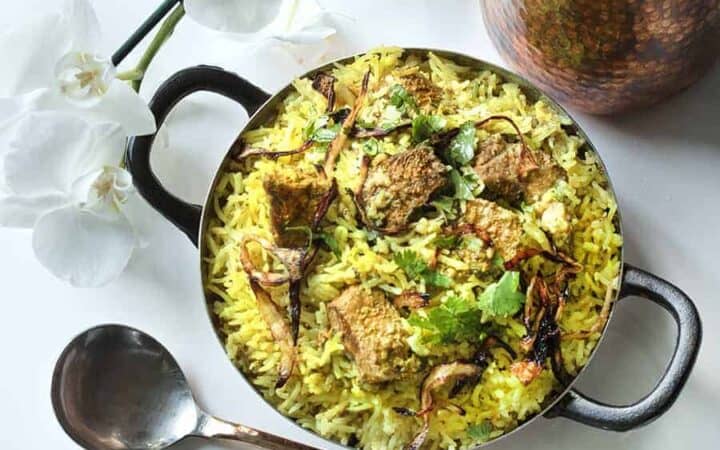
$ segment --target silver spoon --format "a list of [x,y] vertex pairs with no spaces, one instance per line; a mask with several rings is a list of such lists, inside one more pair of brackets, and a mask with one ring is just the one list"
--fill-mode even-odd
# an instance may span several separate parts
[[56,364],[53,376],[51,395],[56,416],[67,434],[84,448],[96,450],[161,450],[191,436],[212,439],[216,438],[234,440],[273,450],[310,450],[314,448],[254,429],[222,420],[205,413],[197,406],[185,377],[172,355],[155,339],[138,330],[118,325],[105,325],[90,329],[76,337],[64,350]]

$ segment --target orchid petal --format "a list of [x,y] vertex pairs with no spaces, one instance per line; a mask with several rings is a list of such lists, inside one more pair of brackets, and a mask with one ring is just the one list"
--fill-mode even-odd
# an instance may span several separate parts
[[35,225],[33,236],[33,248],[38,259],[53,275],[78,287],[94,287],[101,286],[115,279],[126,267],[135,245],[135,237],[132,227],[126,217],[120,214],[111,218],[72,206],[66,206],[42,216]]
[[82,153],[90,149],[91,137],[86,123],[79,118],[55,113],[34,113],[23,118],[18,128],[17,133],[11,145],[12,150],[6,155],[4,163],[5,183],[12,192],[20,195],[31,196],[62,193],[67,191],[70,184],[77,176],[74,176],[75,166]]
[[101,35],[99,22],[94,10],[88,0],[67,0],[63,11],[62,26],[69,34],[69,47],[66,51],[75,51],[91,53],[97,51]]
[[284,4],[283,0],[251,0],[240,2],[236,0],[185,0],[184,5],[188,15],[194,20],[203,25],[219,31],[238,33],[254,33],[267,26],[275,20]]
[[35,224],[38,218],[50,211],[65,205],[68,203],[68,199],[65,195],[57,194],[48,194],[50,195],[32,197],[8,196],[0,197],[0,226],[20,228],[32,228]]
[[315,0],[297,0],[297,6],[291,10],[284,11],[285,14],[280,23],[286,25],[273,30],[271,37],[286,42],[297,44],[311,44],[319,42],[335,34],[336,30],[329,22],[330,14],[325,11]]
[[65,193],[69,193],[73,182],[79,177],[106,164],[112,164],[120,160],[124,144],[124,136],[119,127],[111,124],[101,124],[91,125],[79,118],[68,114],[53,112],[30,113],[21,120],[14,140],[11,144],[12,149],[4,158],[5,183],[8,189],[18,195],[31,196]]
[[116,79],[110,86],[108,91],[103,97],[101,101],[96,105],[87,109],[87,114],[99,120],[103,120],[120,124],[123,128],[128,136],[139,136],[151,134],[157,130],[155,118],[152,113],[147,104],[129,85]]
[[114,80],[110,85],[108,90],[97,102],[89,104],[80,104],[69,101],[61,95],[58,89],[45,89],[35,94],[28,100],[22,103],[21,108],[25,110],[35,111],[40,110],[70,113],[91,123],[113,122],[119,124],[124,129],[126,136],[135,136],[151,134],[156,130],[155,119],[147,104],[131,87],[119,80]]
[[30,23],[16,29],[8,31],[0,35],[0,54],[4,58],[3,70],[0,70],[0,97],[8,97],[24,94],[39,88],[48,87],[52,84],[55,63],[67,50],[68,43],[67,34],[62,25],[62,17],[57,14],[43,16]]

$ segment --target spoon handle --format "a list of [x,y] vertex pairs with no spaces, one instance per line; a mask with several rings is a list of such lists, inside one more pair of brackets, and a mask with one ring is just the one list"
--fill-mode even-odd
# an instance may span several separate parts
[[306,445],[278,436],[258,430],[242,425],[233,423],[217,418],[203,412],[198,422],[198,426],[193,434],[202,437],[209,439],[224,439],[237,441],[250,444],[261,449],[276,450],[318,450],[317,448]]

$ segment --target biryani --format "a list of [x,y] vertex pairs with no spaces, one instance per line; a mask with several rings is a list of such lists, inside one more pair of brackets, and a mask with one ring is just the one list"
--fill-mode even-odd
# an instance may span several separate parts
[[586,363],[603,331],[618,284],[621,242],[616,214],[616,203],[598,158],[573,131],[572,122],[543,99],[530,101],[520,87],[489,71],[478,71],[432,54],[405,53],[400,48],[381,48],[298,81],[268,122],[242,133],[214,190],[213,211],[205,236],[204,284],[225,338],[226,353],[270,404],[305,428],[345,445],[368,449],[469,448],[504,435],[539,412],[558,395]]

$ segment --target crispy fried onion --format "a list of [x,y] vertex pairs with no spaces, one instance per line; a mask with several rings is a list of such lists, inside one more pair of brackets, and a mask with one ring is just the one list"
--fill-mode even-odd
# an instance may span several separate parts
[[318,205],[313,215],[311,230],[316,231],[329,209],[333,202],[338,197],[338,187],[337,180],[333,178],[329,189],[318,202]]
[[[523,320],[528,331],[521,343],[521,347],[527,354],[524,360],[512,364],[510,370],[523,384],[527,385],[537,378],[544,369],[547,359],[550,358],[553,374],[562,385],[567,385],[571,379],[564,368],[560,344],[561,333],[558,323],[564,307],[566,293],[556,284],[548,286],[545,280],[538,274],[531,281],[528,288]],[[537,302],[538,312],[533,316],[533,309]]]
[[423,425],[421,429],[415,436],[409,444],[405,446],[405,450],[417,450],[422,446],[429,432],[430,422],[430,414],[433,410],[435,406],[435,393],[445,386],[451,385],[466,378],[477,378],[482,374],[483,368],[473,363],[457,361],[451,363],[436,365],[429,373],[423,381],[420,395],[421,401],[421,409],[414,414],[423,419]]
[[412,309],[416,309],[424,307],[428,305],[430,298],[428,294],[415,291],[405,291],[398,295],[393,298],[392,302],[395,307],[399,309],[404,308]]
[[344,147],[350,132],[353,128],[359,112],[363,104],[367,93],[371,71],[369,69],[365,74],[363,78],[360,91],[348,116],[344,119],[340,130],[330,144],[325,160],[324,167],[325,172],[329,177],[333,172],[335,167],[335,163],[340,153]]
[[363,128],[355,126],[350,133],[350,137],[357,138],[370,138],[374,137],[376,138],[385,137],[390,135],[396,132],[404,130],[411,127],[412,122],[406,121],[408,122],[403,122],[395,126],[387,128]]
[[[483,370],[488,367],[492,358],[492,353],[489,351],[495,348],[499,348],[507,352],[511,359],[516,359],[517,355],[510,345],[505,342],[495,335],[489,335],[483,342],[471,359],[473,363],[483,368]],[[449,398],[452,398],[459,394],[466,386],[476,383],[479,379],[473,379],[467,378],[456,383],[450,392]]]
[[[278,286],[288,282],[296,281],[302,278],[302,271],[307,251],[305,248],[300,249],[282,248],[275,245],[267,240],[255,235],[245,235],[240,242],[240,256],[241,262],[245,271],[252,280],[267,286]],[[248,242],[256,242],[277,259],[286,268],[286,273],[267,272],[257,269],[254,265],[247,248]]]
[[[300,298],[300,290],[301,282],[307,267],[314,256],[315,252],[302,248],[285,248],[279,247],[260,237],[252,235],[245,235],[240,243],[240,254],[241,262],[245,271],[252,282],[268,286],[278,286],[289,282],[289,290],[290,318],[292,342],[296,343],[298,339],[301,307]],[[286,268],[286,273],[265,272],[256,268],[251,260],[247,247],[248,242],[256,242],[277,259]]]
[[504,268],[507,270],[512,270],[522,262],[535,256],[540,255],[550,260],[564,265],[564,269],[562,273],[563,277],[569,275],[576,274],[583,270],[583,266],[569,256],[554,248],[550,251],[537,248],[527,248],[518,251],[512,258],[504,263]]
[[332,112],[335,104],[335,96],[334,85],[336,81],[336,77],[324,72],[318,72],[315,76],[312,83],[312,87],[326,98],[327,102],[327,112]]
[[589,330],[572,333],[567,333],[562,335],[562,339],[585,339],[602,330],[607,322],[609,316],[610,310],[615,298],[616,281],[612,281],[607,287],[605,296],[602,308],[597,320]]
[[274,341],[278,344],[281,353],[281,357],[278,370],[279,374],[275,387],[279,388],[285,385],[285,384],[290,377],[295,366],[297,355],[290,328],[284,317],[282,310],[272,299],[269,293],[257,282],[251,278],[250,285],[255,295],[259,312],[269,328]]
[[[511,347],[495,336],[489,336],[482,344],[470,362],[461,360],[433,367],[422,383],[420,394],[421,406],[420,410],[414,413],[406,408],[393,408],[400,414],[410,416],[414,415],[423,419],[423,426],[404,450],[417,450],[422,446],[429,432],[430,420],[430,414],[435,408],[437,403],[435,395],[442,387],[452,386],[450,396],[454,396],[459,391],[458,386],[464,386],[471,382],[477,382],[489,364],[492,357],[490,350],[496,346],[506,350],[514,359],[515,353]],[[455,405],[450,404],[445,407],[462,415],[465,411]]]
[[522,151],[521,155],[522,163],[519,169],[519,175],[523,177],[532,170],[539,168],[538,162],[530,149],[529,149],[522,133],[517,125],[510,117],[502,115],[493,115],[475,123],[475,128],[480,127],[492,121],[500,120],[508,122],[514,129],[522,147]]
[[248,145],[240,138],[233,147],[232,159],[237,162],[241,162],[250,157],[255,156],[276,159],[283,156],[287,156],[302,153],[312,148],[314,142],[311,138],[306,141],[299,147],[294,149],[281,151],[275,151],[262,148],[252,147]]

